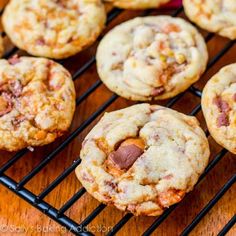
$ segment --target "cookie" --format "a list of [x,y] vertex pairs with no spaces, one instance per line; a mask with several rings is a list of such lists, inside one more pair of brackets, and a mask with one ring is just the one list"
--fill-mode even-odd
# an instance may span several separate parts
[[115,6],[120,8],[129,9],[143,9],[154,8],[158,8],[159,6],[164,4],[170,1],[171,0],[107,0],[105,1],[111,3]]
[[189,18],[192,21],[204,29],[211,32],[217,33],[222,36],[227,37],[231,39],[236,39],[236,0],[183,0],[184,9],[186,14]]
[[234,154],[236,154],[236,64],[232,64],[224,67],[208,81],[203,91],[202,101],[202,105],[203,113],[205,117],[209,131],[212,136],[216,141],[218,143]]
[[109,89],[121,96],[133,100],[146,101],[156,99],[166,99],[174,96],[184,91],[192,84],[197,81],[206,68],[208,57],[207,49],[204,41],[202,37],[194,27],[183,19],[166,16],[151,16],[132,19],[114,28],[104,37],[99,45],[96,56],[98,73],[101,79]]
[[8,60],[0,59],[0,149],[11,151],[16,151],[29,146],[41,146],[53,142],[56,138],[61,136],[70,126],[73,116],[75,108],[75,91],[73,82],[71,76],[68,71],[59,64],[47,59],[42,58],[20,57],[15,56]]
[[24,0],[20,1],[16,0],[11,0],[4,12],[2,22],[6,32],[15,45],[33,55],[38,56],[60,59],[69,57],[77,53],[94,42],[104,27],[106,16],[104,7],[100,0],[86,1],[88,0],[61,0],[57,1],[53,0]]
[[0,38],[0,57],[2,57],[4,53],[4,48],[3,39],[1,35]]
[[154,216],[162,214],[165,209],[181,200],[187,192],[191,191],[208,163],[209,153],[209,148],[208,141],[196,118],[188,116],[167,108],[155,105],[143,104],[139,104],[124,109],[104,114],[104,116],[86,137],[83,143],[80,156],[82,160],[80,165],[76,169],[76,175],[86,189],[93,197],[106,204],[113,205],[121,210],[131,212],[136,215],[143,215]]

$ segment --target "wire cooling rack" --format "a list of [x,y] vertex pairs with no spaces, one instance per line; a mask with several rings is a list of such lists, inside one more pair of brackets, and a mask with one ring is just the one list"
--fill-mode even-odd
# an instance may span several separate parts
[[[80,133],[110,106],[118,97],[118,96],[114,94],[78,127],[33,169],[19,181],[17,181],[6,175],[6,171],[11,167],[29,151],[27,148],[17,153],[4,164],[0,168],[0,183],[6,187],[46,215],[67,228],[71,232],[76,235],[81,235],[85,236],[93,234],[85,229],[87,225],[95,219],[106,206],[102,203],[96,208],[80,223],[76,222],[64,214],[66,211],[72,207],[75,202],[85,194],[86,190],[82,188],[71,197],[61,208],[57,209],[43,199],[58,186],[81,162],[80,158],[73,162],[73,164],[66,169],[41,192],[37,195],[35,194],[24,186],[64,149],[70,144],[73,139],[77,137]],[[188,235],[208,212],[210,211],[222,196],[229,190],[236,180],[236,174],[234,174],[224,185],[219,191],[201,211],[197,215],[193,220],[183,231],[180,235]],[[144,236],[151,235],[157,228],[170,214],[177,206],[179,204],[175,204],[168,209],[162,215],[156,218],[152,224],[143,233]],[[203,179],[228,152],[223,148],[213,159],[200,177],[199,182]],[[207,71],[229,50],[234,46],[235,40],[233,41],[228,41],[220,52],[216,54],[208,64]],[[106,234],[109,236],[115,235],[133,216],[129,212]],[[95,58],[93,55],[89,60],[80,67],[73,75],[73,80],[76,80],[95,63]],[[99,79],[81,95],[76,101],[77,106],[95,91],[102,83]],[[219,233],[220,236],[224,235],[232,228],[236,221],[236,215],[234,215],[226,225],[222,229]],[[118,9],[112,9],[108,15],[107,24],[115,18],[123,11]],[[186,93],[183,93],[169,100],[166,105],[168,107],[172,107]],[[193,86],[187,90],[196,97],[201,98],[202,91]],[[15,54],[18,49],[14,47],[5,54],[3,58],[8,58]],[[201,105],[197,104],[195,108],[191,111],[190,115],[196,115],[201,109]],[[208,42],[214,37],[214,33],[208,33],[205,37],[205,41]],[[181,6],[180,8],[174,11],[172,16],[177,16],[182,13],[183,9]],[[142,15],[149,15],[152,11],[147,9]],[[208,130],[206,133],[209,136]]]

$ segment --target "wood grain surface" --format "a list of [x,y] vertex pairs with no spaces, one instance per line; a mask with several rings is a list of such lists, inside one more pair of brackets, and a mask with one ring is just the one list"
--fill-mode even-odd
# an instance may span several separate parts
[[[210,172],[196,187],[192,192],[188,194],[178,206],[170,215],[155,231],[152,235],[174,236],[180,234],[185,227],[190,223],[197,214],[220,189],[233,175],[236,169],[236,165],[235,156],[228,153],[220,161]],[[73,235],[61,226],[39,211],[18,197],[9,190],[0,185],[0,235]],[[26,187],[37,195],[78,158],[82,141],[85,136],[98,120],[100,116],[92,123],[61,152],[39,173],[27,183]],[[213,208],[203,219],[192,232],[191,235],[216,235],[231,218],[236,212],[236,185],[234,184]],[[54,149],[68,136],[69,133],[46,147],[36,148],[34,152],[29,152],[14,164],[6,173],[10,177],[17,181],[19,181],[36,166]],[[104,85],[101,85],[84,101],[77,107],[70,133],[78,127],[105,102],[113,95]],[[81,184],[76,179],[74,172],[73,172],[65,179],[44,199],[54,207],[59,208],[81,188]],[[125,214],[111,207],[106,207],[88,226],[95,235],[105,235],[106,231],[116,224]],[[99,202],[92,198],[89,194],[85,193],[65,214],[77,222],[81,222],[87,216],[99,205]],[[121,236],[129,235],[132,236],[141,235],[153,222],[157,218],[153,217],[132,217],[117,234]],[[212,67],[208,70],[195,86],[202,89],[207,80],[223,66],[236,61],[236,44]],[[60,61],[72,74],[95,54],[97,43],[91,46],[91,47],[75,56],[68,59]],[[95,63],[89,69],[74,81],[78,98],[92,85],[99,80],[96,70]],[[188,113],[201,101],[187,91],[184,96],[172,107],[181,112]],[[208,43],[208,48],[211,59],[222,49],[229,40],[215,35]],[[121,22],[143,14],[141,11],[123,11],[118,17],[113,20],[105,30],[104,33]],[[135,103],[121,98],[119,98],[107,108],[107,112],[125,107]],[[211,150],[211,161],[221,149],[210,136],[209,139]],[[6,152],[0,152],[0,166],[8,160],[14,155]],[[206,126],[201,111],[197,114],[202,126],[205,130]],[[163,9],[156,11],[151,11],[153,15],[171,13]],[[234,226],[227,235],[231,236],[236,235],[236,227]],[[8,49],[12,47],[7,37],[5,43]],[[2,0],[0,2],[2,7],[6,2]],[[21,55],[25,54],[23,51],[16,52]],[[204,36],[208,33],[201,30]],[[167,100],[159,103],[166,104]],[[186,18],[181,12],[180,16]]]

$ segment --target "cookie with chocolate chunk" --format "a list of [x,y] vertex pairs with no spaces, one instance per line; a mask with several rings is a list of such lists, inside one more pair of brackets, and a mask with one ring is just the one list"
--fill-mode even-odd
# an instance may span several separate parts
[[200,175],[204,170],[208,162],[209,154],[209,148],[208,141],[196,118],[188,116],[167,108],[155,105],[143,104],[139,104],[120,110],[112,112],[106,114],[90,132],[84,140],[80,156],[82,161],[80,165],[76,168],[76,174],[81,183],[91,195],[100,201],[106,204],[113,205],[121,210],[131,212],[136,215],[143,215],[154,216],[162,214],[165,209],[181,200],[187,192],[191,191],[196,183]]
[[22,57],[15,56],[8,60],[0,59],[0,149],[11,151],[16,151],[29,146],[41,146],[53,142],[56,138],[61,136],[70,126],[73,116],[75,108],[75,91],[73,82],[71,76],[67,70],[57,63],[47,59],[42,58]]
[[85,0],[24,0],[20,1],[16,0],[11,0],[5,9],[2,20],[5,31],[15,45],[33,55],[38,56],[60,59],[69,57],[79,52],[86,47],[93,43],[101,32],[105,24],[106,16],[104,5],[98,0],[89,1]]
[[202,102],[202,107],[209,131],[218,144],[224,147],[232,153],[236,154],[236,97],[236,64],[232,64],[224,67],[208,81],[203,91]]
[[107,2],[111,3],[115,6],[120,8],[131,9],[142,9],[157,8],[162,5],[170,1],[171,0],[104,0]]
[[189,18],[192,21],[201,27],[211,32],[217,33],[222,36],[227,37],[231,39],[236,39],[236,0],[183,0],[184,9],[186,14]]
[[192,25],[180,18],[175,18],[168,16],[149,16],[151,17],[136,18],[121,24],[110,31],[102,40],[98,48],[97,55],[97,67],[100,78],[110,90],[127,99],[144,101],[156,99],[166,99],[174,96],[182,92],[199,79],[206,67],[208,56],[206,45],[202,37]]

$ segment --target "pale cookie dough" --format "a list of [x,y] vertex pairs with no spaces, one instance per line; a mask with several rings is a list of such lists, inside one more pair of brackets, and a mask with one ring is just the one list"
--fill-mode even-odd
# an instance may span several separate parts
[[162,214],[165,209],[181,200],[187,192],[191,191],[207,165],[209,156],[209,148],[208,141],[196,118],[188,116],[167,108],[155,105],[143,104],[139,104],[120,110],[104,114],[104,116],[86,137],[83,143],[80,156],[82,160],[80,165],[76,169],[76,175],[88,192],[94,197],[103,203],[116,206],[119,210],[129,211],[136,215],[143,215],[154,216]]
[[204,29],[209,30],[207,31],[218,33],[219,35],[227,37],[231,39],[236,39],[236,0],[183,0],[183,3],[186,15],[190,18],[189,19]]
[[115,6],[120,8],[131,9],[143,9],[154,8],[158,8],[159,6],[164,4],[170,1],[171,0],[106,0],[104,1],[112,3]]
[[75,108],[75,91],[73,82],[71,76],[67,70],[60,65],[50,60],[42,58],[20,57],[15,56],[8,60],[0,59],[0,149],[11,151],[15,151],[30,146],[41,146],[53,142],[56,138],[61,136],[70,126],[73,116]]
[[100,78],[110,90],[127,99],[145,101],[155,99],[166,99],[174,96],[182,92],[199,79],[206,67],[208,56],[207,49],[203,38],[193,26],[181,18],[175,18],[168,16],[149,16],[151,17],[136,18],[121,24],[110,31],[102,40],[97,51],[97,67]]
[[104,7],[100,0],[20,0],[11,0],[4,12],[2,22],[6,32],[15,45],[33,55],[59,59],[71,56],[77,53],[94,42],[104,27],[106,16]]
[[236,64],[232,64],[224,67],[208,81],[203,91],[202,102],[202,107],[209,131],[216,142],[227,149],[232,153],[236,154]]

